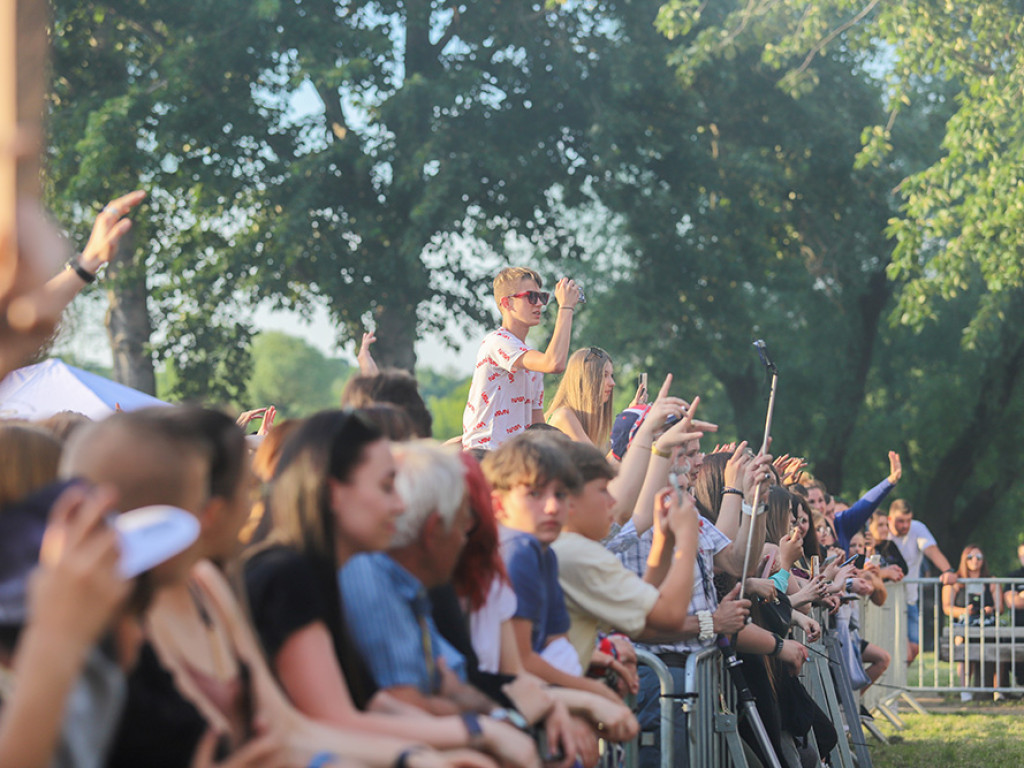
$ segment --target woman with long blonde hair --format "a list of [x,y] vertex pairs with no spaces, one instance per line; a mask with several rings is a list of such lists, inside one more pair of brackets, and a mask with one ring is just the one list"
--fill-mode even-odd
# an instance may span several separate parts
[[613,363],[608,353],[596,346],[575,351],[569,359],[563,376],[549,410],[545,415],[548,423],[562,431],[574,441],[591,443],[606,453],[609,448],[609,441],[613,420],[612,397],[615,385]]

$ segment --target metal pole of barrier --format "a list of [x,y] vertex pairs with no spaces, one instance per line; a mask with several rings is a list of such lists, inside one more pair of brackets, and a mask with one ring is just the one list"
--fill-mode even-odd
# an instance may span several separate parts
[[739,705],[751,728],[757,741],[769,763],[770,768],[781,768],[781,764],[775,752],[763,723],[757,710],[755,698],[749,688],[742,670],[742,663],[734,647],[728,643],[728,638],[720,637],[719,646],[722,650],[726,668],[729,672],[731,679],[736,691]]
[[691,696],[683,700],[683,708],[688,720],[688,750],[691,768],[699,768],[724,764],[728,746],[722,744],[716,729],[716,721],[719,687],[719,676],[714,671],[720,667],[717,648],[693,653],[689,656],[685,670],[685,689]]
[[674,768],[674,734],[675,702],[682,692],[676,691],[675,681],[670,671],[663,661],[654,654],[644,649],[636,647],[637,662],[643,664],[652,670],[658,679],[661,691],[660,700],[660,745],[661,765],[665,768]]
[[831,667],[834,673],[834,681],[839,698],[840,705],[845,713],[845,718],[849,733],[848,737],[853,746],[858,768],[871,768],[871,760],[861,725],[858,705],[853,690],[849,672],[844,662],[840,641],[836,635],[830,632],[824,637]]
[[[829,662],[825,639],[827,631],[823,612],[819,609],[815,609],[816,617],[822,628],[822,637],[815,643],[807,645],[811,651],[810,658],[804,666],[804,671],[808,692],[827,715],[838,731],[842,725],[842,716],[836,694],[835,687],[829,668]],[[848,740],[838,733],[839,737],[831,753],[831,765],[835,768],[854,768],[854,760],[849,748]]]

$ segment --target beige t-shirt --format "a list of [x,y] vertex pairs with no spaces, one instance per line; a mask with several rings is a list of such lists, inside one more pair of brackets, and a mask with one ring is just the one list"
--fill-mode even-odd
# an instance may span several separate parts
[[644,629],[648,615],[659,597],[658,589],[624,567],[618,558],[599,543],[573,532],[563,532],[551,546],[557,556],[559,567],[559,581],[565,595],[570,620],[569,639],[579,655],[584,671],[588,668],[599,631],[618,630],[634,638]]

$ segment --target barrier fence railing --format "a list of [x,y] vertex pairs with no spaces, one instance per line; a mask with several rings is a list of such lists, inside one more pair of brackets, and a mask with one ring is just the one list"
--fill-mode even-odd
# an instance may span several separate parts
[[[1021,695],[1024,691],[1024,611],[1002,601],[1003,594],[1014,585],[1005,578],[961,579],[950,594],[958,607],[976,605],[976,616],[956,618],[943,610],[942,585],[937,578],[908,578],[897,584],[887,584],[889,594],[885,605],[879,607],[868,603],[862,606],[862,634],[865,639],[887,650],[893,658],[889,668],[865,694],[865,707],[881,711],[887,718],[894,714],[892,704],[901,693],[960,694],[963,699],[985,695]],[[918,606],[916,625],[921,652],[908,668],[905,662],[907,656],[907,601]],[[994,608],[989,615],[984,609],[988,604]]]
[[[736,690],[724,667],[722,654],[714,648],[689,655],[686,664],[684,682],[680,688],[663,660],[638,647],[638,662],[652,669],[661,684],[661,768],[676,768],[687,764],[692,768],[745,768],[748,764],[738,728],[738,706]],[[824,711],[837,729],[838,741],[830,756],[830,764],[838,768],[870,768],[871,761],[860,725],[857,700],[844,667],[835,634],[824,629],[821,639],[808,645],[809,659],[801,675],[802,681],[811,696]],[[679,722],[685,725],[688,763],[674,755],[673,732]],[[637,753],[629,752],[624,768],[635,768],[636,763],[629,760]]]
[[[693,653],[687,659],[683,685],[678,686],[669,669],[659,657],[639,647],[637,653],[639,663],[650,668],[656,675],[661,686],[660,721],[660,737],[661,765],[665,768],[674,768],[688,764],[691,768],[746,768],[747,764],[738,732],[735,689],[725,673],[721,653],[716,647]],[[673,736],[676,724],[683,724],[686,732],[687,757],[679,760],[674,753]]]

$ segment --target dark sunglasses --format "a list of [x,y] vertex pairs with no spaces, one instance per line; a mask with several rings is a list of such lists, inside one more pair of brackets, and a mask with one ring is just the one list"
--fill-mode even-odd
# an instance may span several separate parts
[[584,359],[585,364],[595,357],[599,359],[604,359],[608,357],[607,353],[601,349],[596,347],[590,347],[588,352]]
[[547,292],[532,290],[528,290],[507,296],[504,298],[526,298],[531,305],[539,305],[543,306],[547,304],[551,295]]

